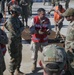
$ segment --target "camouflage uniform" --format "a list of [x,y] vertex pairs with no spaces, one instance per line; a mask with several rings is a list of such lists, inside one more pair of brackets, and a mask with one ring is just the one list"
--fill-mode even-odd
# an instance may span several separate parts
[[[24,26],[18,17],[19,16],[15,17],[11,15],[7,21],[5,26],[8,31],[9,31],[8,35],[9,41],[8,45],[8,49],[11,59],[10,58],[10,63],[9,67],[10,65],[9,70],[10,72],[14,72],[16,70],[14,69],[19,69],[21,64],[22,56],[22,41],[21,34],[24,29]],[[18,13],[16,14],[21,13],[21,10],[19,6],[15,5],[13,6],[12,7],[12,11],[15,12],[17,12],[15,14]],[[13,14],[15,13],[13,13],[11,13]]]
[[68,9],[69,8],[69,4],[70,0],[65,0],[65,8]]
[[1,0],[1,13],[5,14],[3,13],[5,13],[5,1],[7,0]]
[[32,13],[32,10],[33,0],[29,0],[28,3],[29,1],[28,9],[29,7],[29,14],[31,17]]
[[20,5],[22,9],[22,15],[21,13],[22,17],[22,21],[24,25],[24,17],[25,19],[26,25],[24,26],[28,26],[27,22],[28,24],[28,16],[29,14],[28,9],[29,11],[28,6],[28,1],[26,0],[20,0]]
[[53,7],[54,6],[55,6],[59,4],[59,0],[52,0]]
[[[1,45],[0,46],[0,75],[3,75],[3,71],[4,72],[6,68],[4,59],[1,49]],[[8,44],[6,43],[8,43],[8,39],[6,33],[0,29],[0,44]],[[2,36],[1,37],[1,35],[2,35]]]
[[[67,53],[68,62],[69,70],[70,71],[72,75],[74,75],[74,52],[72,50],[71,48],[70,50],[72,42],[74,42],[74,19],[73,22],[71,18],[70,22],[71,21],[67,29],[66,41],[65,42],[65,49]],[[63,12],[63,16],[68,17],[66,16],[70,17],[70,16],[74,17],[74,9],[73,8],[69,8],[69,10],[68,8],[64,14]]]
[[[52,72],[52,73],[55,73],[55,72],[57,73],[58,72],[58,73],[62,73],[64,71],[64,67],[66,65],[66,52],[65,52],[65,49],[59,46],[58,46],[56,44],[48,45],[48,46],[44,47],[44,49],[43,49],[43,57],[42,57],[42,63],[44,68],[47,70],[48,69],[49,72],[46,71],[47,74],[46,75],[51,75],[51,74],[49,74],[49,72],[51,73]],[[60,74],[57,74],[57,75],[60,75]],[[52,66],[51,65],[52,65]],[[50,66],[51,66],[51,67]],[[59,67],[59,68],[58,68]]]

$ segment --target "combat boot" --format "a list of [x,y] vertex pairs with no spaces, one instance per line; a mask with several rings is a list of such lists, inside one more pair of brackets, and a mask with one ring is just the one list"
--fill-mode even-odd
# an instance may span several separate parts
[[32,66],[32,72],[35,72],[36,70],[37,61],[35,61]]
[[24,73],[19,70],[21,69],[17,68],[16,71],[16,75],[23,75]]

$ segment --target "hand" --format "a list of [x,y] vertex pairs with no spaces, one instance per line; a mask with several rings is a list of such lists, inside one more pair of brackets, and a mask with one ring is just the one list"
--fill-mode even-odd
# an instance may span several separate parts
[[40,29],[38,32],[40,34],[44,34],[44,31],[43,33]]
[[47,31],[47,34],[50,35],[50,31]]
[[48,28],[47,31],[46,31],[49,36],[50,34],[50,30]]
[[50,35],[50,31],[48,29],[45,33],[44,31],[44,34]]

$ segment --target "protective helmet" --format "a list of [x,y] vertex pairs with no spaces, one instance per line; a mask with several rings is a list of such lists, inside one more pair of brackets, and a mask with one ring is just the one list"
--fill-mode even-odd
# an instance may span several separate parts
[[21,7],[17,5],[12,5],[14,6],[11,6],[10,10],[13,11],[14,11],[21,14],[22,12],[22,11]]
[[74,14],[74,8],[69,8],[61,15],[66,16],[73,16]]
[[56,64],[57,65],[58,63],[59,67],[59,70],[62,70],[64,67],[66,63],[66,54],[65,50],[61,47],[57,45],[53,44],[46,46],[43,50],[42,62],[44,67],[46,67],[46,65],[52,63],[52,64]]

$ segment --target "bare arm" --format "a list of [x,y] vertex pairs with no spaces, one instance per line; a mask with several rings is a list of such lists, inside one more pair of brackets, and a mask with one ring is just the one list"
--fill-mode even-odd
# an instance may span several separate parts
[[53,11],[57,13],[61,16],[62,16],[62,14],[59,10],[55,10],[53,7],[49,12],[48,10],[48,14],[49,14]]
[[63,16],[58,22],[57,24],[61,24],[59,23],[63,22],[64,18]]

